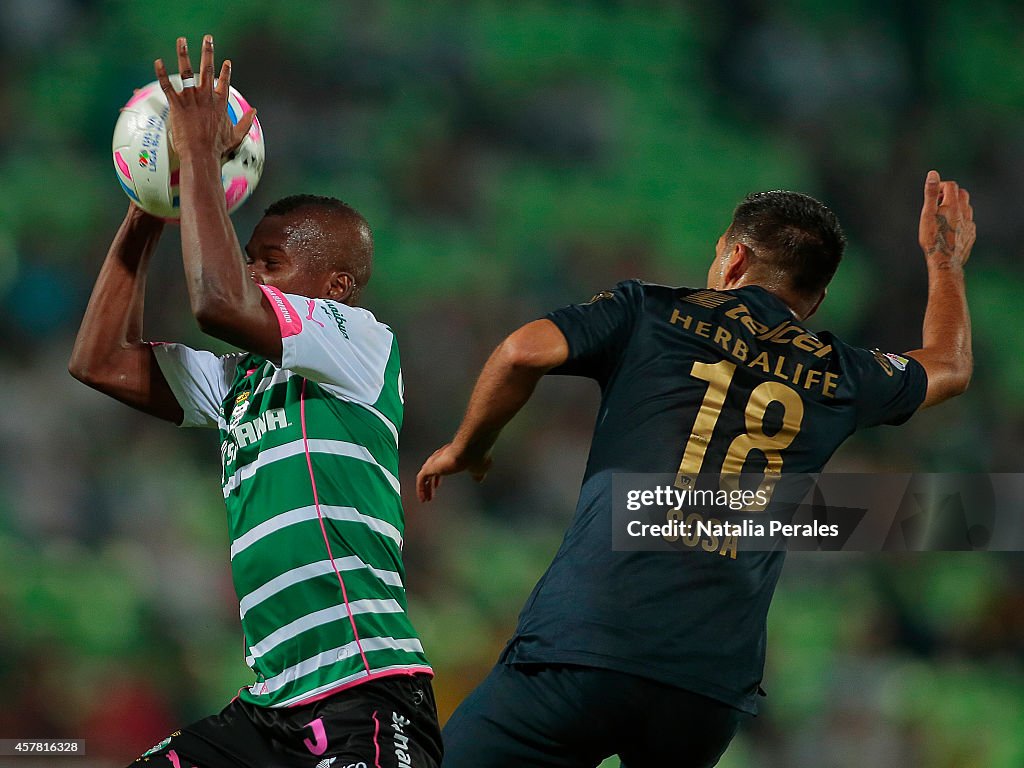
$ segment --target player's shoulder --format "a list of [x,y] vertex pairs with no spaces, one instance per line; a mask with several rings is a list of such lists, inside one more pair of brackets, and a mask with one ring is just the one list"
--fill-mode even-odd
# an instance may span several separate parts
[[618,295],[642,301],[647,297],[671,297],[688,293],[697,289],[678,286],[671,286],[635,278],[621,280],[610,289],[595,294],[591,301],[608,298]]
[[709,309],[718,307],[737,298],[732,292],[714,290],[706,288],[656,283],[637,279],[624,281],[615,286],[649,308],[658,308],[664,305],[684,301],[700,305]]
[[320,299],[319,301],[323,303],[331,313],[338,313],[351,320],[359,323],[368,327],[377,327],[391,331],[390,326],[378,319],[372,311],[364,307],[346,304],[332,299]]
[[905,355],[885,351],[877,347],[863,347],[845,341],[834,333],[827,331],[822,331],[818,335],[821,339],[831,346],[834,355],[842,365],[847,368],[874,373],[881,373],[888,377],[892,376],[896,373],[901,373],[916,365],[916,361]]
[[680,289],[635,278],[630,278],[619,282],[611,288],[597,292],[588,300],[578,305],[585,308],[595,305],[605,305],[612,307],[624,317],[636,319],[655,308],[659,308],[667,302],[673,301],[674,292]]
[[863,381],[868,380],[901,378],[905,375],[915,374],[920,365],[909,356],[884,350],[877,347],[864,347],[846,341],[833,332],[825,330],[816,332],[816,336],[825,344],[829,354],[825,356],[825,361],[829,369],[849,375],[853,375],[855,379]]
[[694,298],[706,299],[710,301],[724,302],[738,298],[736,291],[720,291],[703,287],[680,285],[671,285],[653,282],[640,279],[629,279],[619,283],[616,287],[632,293],[648,296],[673,299]]
[[872,357],[873,351],[847,341],[833,331],[826,329],[820,329],[814,331],[815,336],[829,347],[832,353],[829,357],[834,357],[845,361],[854,358]]
[[313,327],[324,328],[337,328],[343,338],[351,340],[351,335],[354,330],[363,334],[371,333],[375,336],[394,336],[391,327],[379,320],[372,311],[363,307],[355,306],[324,297],[307,297],[295,294],[282,294],[293,307],[301,319]]
[[681,285],[671,285],[636,279],[628,279],[617,284],[610,290],[600,292],[593,297],[588,304],[610,299],[629,308],[637,317],[644,316],[666,319],[671,317],[673,310],[682,311],[685,306],[703,316],[709,317],[744,298],[736,291],[719,291],[706,288]]

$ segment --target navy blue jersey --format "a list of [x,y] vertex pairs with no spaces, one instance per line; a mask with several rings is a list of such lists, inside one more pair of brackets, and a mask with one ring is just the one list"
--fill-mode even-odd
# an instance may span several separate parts
[[754,712],[764,664],[767,613],[785,553],[695,548],[694,552],[625,552],[612,550],[612,478],[614,473],[713,473],[764,472],[808,473],[819,472],[842,441],[860,427],[902,423],[922,404],[926,389],[926,371],[912,359],[849,346],[831,334],[809,332],[782,301],[757,285],[724,292],[670,287],[627,281],[583,304],[566,307],[548,315],[568,340],[569,358],[555,373],[592,377],[601,385],[602,399],[576,513],[553,562],[528,599],[503,658],[506,663],[582,664],[637,674],[709,696],[748,712]]

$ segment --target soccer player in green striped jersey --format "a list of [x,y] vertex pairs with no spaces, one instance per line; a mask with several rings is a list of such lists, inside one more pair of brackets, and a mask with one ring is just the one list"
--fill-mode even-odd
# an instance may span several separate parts
[[[139,758],[145,762],[168,760],[176,768],[234,766],[431,766],[440,760],[440,739],[430,680],[431,670],[407,613],[402,555],[403,517],[398,477],[398,439],[403,417],[403,384],[397,343],[391,329],[355,304],[372,271],[371,230],[360,214],[337,199],[303,195],[286,198],[270,206],[242,252],[227,213],[220,178],[220,159],[241,141],[253,119],[251,113],[231,127],[224,108],[231,70],[227,61],[214,84],[212,38],[206,37],[196,85],[175,93],[161,61],[155,67],[170,103],[170,124],[181,163],[182,254],[193,313],[203,331],[246,351],[220,356],[181,345],[147,343],[141,333],[147,264],[165,224],[132,204],[102,267],[73,351],[70,369],[76,378],[127,404],[180,425],[218,429],[233,578],[249,664],[257,679],[220,713],[180,730]],[[178,39],[178,60],[183,79],[193,76],[184,39]]]

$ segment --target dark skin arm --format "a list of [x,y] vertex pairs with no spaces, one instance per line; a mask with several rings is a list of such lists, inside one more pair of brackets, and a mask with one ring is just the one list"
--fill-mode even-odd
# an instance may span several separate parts
[[[170,82],[162,59],[154,63],[156,74],[170,105],[169,118],[175,149],[180,159],[181,235],[184,270],[193,314],[204,333],[279,363],[282,352],[280,329],[273,309],[249,274],[241,248],[228,214],[221,179],[222,159],[242,142],[256,114],[250,109],[234,127],[226,115],[231,73],[231,61],[224,61],[215,87],[213,37],[207,34],[203,41],[200,69],[196,76],[196,85],[177,93]],[[183,79],[193,75],[185,38],[178,38],[177,43],[178,68]]]
[[969,384],[973,368],[970,319],[966,296],[963,270],[975,241],[976,231],[969,194],[954,181],[942,181],[936,171],[930,171],[926,180],[919,230],[919,242],[924,252],[928,269],[928,300],[924,317],[921,348],[907,353],[925,367],[928,380],[926,396],[921,407],[930,407],[964,392]]
[[155,359],[151,345],[142,342],[144,298],[148,262],[164,228],[164,223],[132,204],[114,239],[103,263],[76,339],[69,365],[71,375],[89,386],[139,410],[177,424],[181,423],[183,414]]
[[431,501],[443,476],[468,471],[477,482],[483,479],[491,464],[490,452],[502,429],[527,402],[542,376],[568,359],[569,350],[565,337],[551,320],[537,320],[520,328],[504,340],[494,351],[483,368],[472,393],[463,421],[451,442],[439,449],[427,459],[418,473],[416,485],[420,501]]

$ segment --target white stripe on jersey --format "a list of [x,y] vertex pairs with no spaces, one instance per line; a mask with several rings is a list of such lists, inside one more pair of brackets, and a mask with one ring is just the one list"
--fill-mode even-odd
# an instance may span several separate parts
[[[281,529],[298,523],[317,519],[317,506],[311,505],[279,514],[254,527],[232,542],[230,553],[231,559],[261,539]],[[362,523],[377,533],[392,539],[401,549],[404,543],[401,533],[390,523],[364,514],[352,507],[321,505],[320,512],[324,518],[335,520]]]
[[368,411],[379,419],[391,434],[397,447],[399,443],[399,433],[397,428],[392,421],[376,408],[369,404],[352,398],[346,395],[344,388],[328,383],[318,383],[318,386],[336,398],[344,402],[356,405]]
[[[320,387],[341,401],[359,406],[368,411],[380,420],[391,434],[397,448],[399,441],[399,433],[397,427],[382,413],[371,405],[351,398],[345,395],[343,388],[327,383],[319,383]],[[273,376],[264,378],[256,387],[253,394],[257,395],[278,384],[288,381],[295,374],[289,369],[277,369]]]
[[353,400],[348,400],[348,401],[360,406],[370,412],[381,420],[391,433],[395,441],[396,448],[398,446],[399,440],[399,435],[398,430],[392,422],[382,413],[371,405]]
[[[287,668],[277,675],[257,684],[261,693],[272,693],[304,676],[349,656],[359,654],[360,643],[364,652],[371,652],[381,650],[396,650],[423,653],[422,643],[417,638],[399,639],[388,637],[364,637],[360,642],[352,641],[342,646],[324,651]],[[327,688],[336,687],[365,674],[364,670],[349,677],[328,683]],[[316,695],[321,691],[315,690],[302,695],[302,699]],[[374,670],[375,674],[381,670]]]
[[[269,464],[304,453],[307,447],[307,442],[300,438],[288,443],[263,450],[259,454],[252,462],[237,468],[224,485],[223,494],[225,499],[243,482],[251,477],[258,471]],[[363,446],[346,441],[322,439],[312,439],[307,441],[309,453],[323,453],[357,459],[377,467],[396,493],[400,495],[400,483],[394,475],[376,461],[368,449]]]
[[253,392],[253,396],[260,394],[272,386],[288,381],[293,375],[292,371],[288,369],[277,369],[273,375],[269,377],[264,377],[256,387]]
[[330,606],[303,616],[281,627],[254,645],[250,646],[250,652],[245,661],[251,667],[255,660],[269,652],[281,644],[304,632],[334,621],[348,619],[350,613],[353,615],[365,613],[403,613],[403,608],[397,601],[390,599],[365,599],[348,602],[346,611],[345,604]]
[[251,592],[240,600],[240,618],[244,618],[247,612],[252,608],[281,591],[298,583],[327,574],[334,574],[335,565],[339,571],[348,571],[366,569],[372,573],[384,583],[393,586],[404,588],[399,574],[394,571],[379,569],[369,565],[355,555],[341,558],[333,562],[329,559],[300,566],[290,570],[274,578]]

